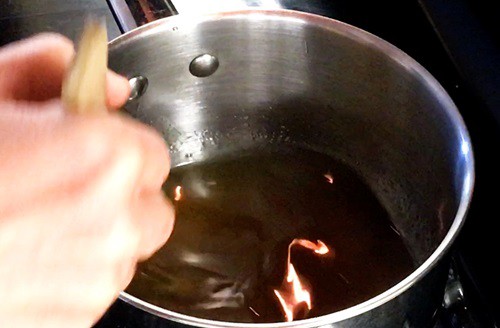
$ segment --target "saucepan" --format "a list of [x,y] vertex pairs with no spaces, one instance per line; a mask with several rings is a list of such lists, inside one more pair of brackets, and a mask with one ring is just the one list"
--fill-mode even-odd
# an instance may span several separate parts
[[[464,222],[474,185],[474,163],[469,135],[457,108],[440,84],[418,63],[393,45],[363,30],[338,21],[310,14],[284,10],[249,10],[193,17],[177,16],[158,20],[124,34],[110,43],[109,64],[112,69],[128,77],[133,87],[131,98],[124,108],[126,113],[154,127],[163,135],[171,150],[172,167],[187,167],[256,149],[298,147],[336,158],[347,165],[363,179],[387,212],[410,254],[414,265],[413,270],[378,294],[346,308],[315,317],[287,322],[251,323],[203,318],[160,306],[126,290],[119,297],[133,309],[150,313],[166,323],[202,327],[267,327],[431,327],[436,310],[440,307],[449,268],[450,249]],[[378,272],[366,272],[367,279]],[[198,235],[199,240],[211,235]]]

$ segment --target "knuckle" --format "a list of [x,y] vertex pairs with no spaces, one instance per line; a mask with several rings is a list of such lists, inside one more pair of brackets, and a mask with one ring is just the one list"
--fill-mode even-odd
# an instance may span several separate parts
[[86,290],[85,296],[86,298],[86,307],[89,312],[97,313],[102,312],[112,303],[121,290],[115,285],[111,279],[103,279],[98,282],[94,282],[92,286]]
[[175,219],[174,209],[170,202],[162,195],[158,193],[156,202],[148,202],[149,209],[148,210],[151,215],[147,220],[141,220],[139,221],[142,226],[142,240],[140,254],[141,261],[151,256],[166,243],[172,233]]
[[121,292],[123,290],[130,284],[134,276],[136,271],[137,261],[134,257],[134,259],[130,258],[130,260],[124,263],[120,266],[118,267],[119,269],[115,277],[116,277],[115,282]]
[[61,34],[52,32],[43,32],[33,36],[33,39],[37,41],[42,42],[47,45],[58,46],[70,48],[70,47],[73,48],[73,42],[68,38]]
[[114,158],[114,164],[127,166],[130,170],[134,169],[131,173],[137,173],[142,164],[143,158],[143,151],[141,141],[134,130],[134,127],[122,120],[113,121],[116,135],[111,138]]
[[121,242],[121,248],[119,244],[114,240],[109,240],[114,246],[107,249],[106,254],[101,254],[102,258],[99,268],[99,272],[85,293],[88,305],[92,308],[97,310],[105,308],[111,304],[121,291],[123,291],[132,279],[135,271],[137,259],[134,252],[129,251],[135,247],[129,247],[127,243]]
[[106,241],[106,257],[112,262],[116,261],[120,262],[127,261],[136,254],[139,246],[141,236],[140,232],[127,218],[123,218],[113,225]]
[[100,129],[93,129],[90,131],[82,133],[81,144],[81,152],[82,158],[93,160],[100,164],[100,163],[104,162],[109,161],[109,158],[113,156],[113,146],[111,138],[105,133]]
[[[117,188],[122,186],[120,180],[124,183],[129,183],[127,179],[135,179],[142,165],[142,153],[139,140],[135,138],[129,129],[118,121],[113,119],[94,118],[83,122],[80,126],[79,137],[80,157],[82,161],[88,161],[91,167],[95,172],[94,176],[104,175],[104,181],[108,180],[113,183],[117,183]],[[109,180],[110,176],[114,176],[117,178]]]
[[165,213],[163,217],[163,220],[159,221],[163,223],[161,229],[160,229],[162,237],[160,241],[160,242],[162,246],[170,237],[172,233],[175,222],[175,210],[172,204],[168,199],[164,198],[165,205],[164,207]]
[[146,139],[152,150],[152,153],[156,154],[163,165],[162,166],[168,171],[170,168],[170,159],[168,147],[165,141],[161,135],[158,131],[151,127],[147,126],[145,130]]

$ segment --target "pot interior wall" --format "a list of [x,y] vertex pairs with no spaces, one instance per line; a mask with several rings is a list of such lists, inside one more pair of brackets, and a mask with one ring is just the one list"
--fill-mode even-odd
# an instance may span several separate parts
[[[307,148],[332,156],[349,164],[366,180],[386,208],[407,244],[417,265],[425,261],[443,239],[454,219],[463,191],[468,155],[466,137],[457,125],[452,102],[415,62],[390,45],[349,26],[314,17],[307,22],[285,14],[260,13],[233,15],[197,21],[176,17],[125,36],[110,46],[110,68],[129,77],[142,76],[148,79],[148,88],[142,97],[127,104],[126,109],[131,115],[157,128],[164,136],[170,146],[173,166],[202,161],[256,147],[275,147],[284,144]],[[211,76],[201,78],[190,74],[189,65],[194,58],[207,52],[219,60],[219,67]]]

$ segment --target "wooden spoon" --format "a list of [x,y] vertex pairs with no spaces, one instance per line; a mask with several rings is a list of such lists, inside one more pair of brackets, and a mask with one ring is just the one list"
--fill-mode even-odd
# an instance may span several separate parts
[[62,102],[66,109],[70,112],[81,114],[86,113],[107,113],[106,104],[106,81],[108,58],[108,43],[106,26],[104,22],[93,19],[87,19],[74,59],[64,79],[62,89]]

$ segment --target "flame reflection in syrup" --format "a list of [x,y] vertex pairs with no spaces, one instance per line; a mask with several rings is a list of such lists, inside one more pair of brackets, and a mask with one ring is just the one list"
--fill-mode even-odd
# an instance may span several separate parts
[[328,172],[324,174],[324,176],[326,179],[328,183],[333,184],[334,180],[334,179],[331,173],[329,172]]
[[273,291],[278,299],[283,311],[287,322],[293,321],[298,310],[302,310],[305,306],[306,314],[312,309],[311,292],[304,286],[291,261],[291,248],[296,245],[312,250],[315,254],[322,255],[329,253],[330,249],[320,240],[315,243],[305,239],[294,239],[288,246],[287,266],[286,275],[281,287]]
[[176,186],[174,193],[174,200],[177,201],[181,200],[182,198],[182,187],[180,186]]

